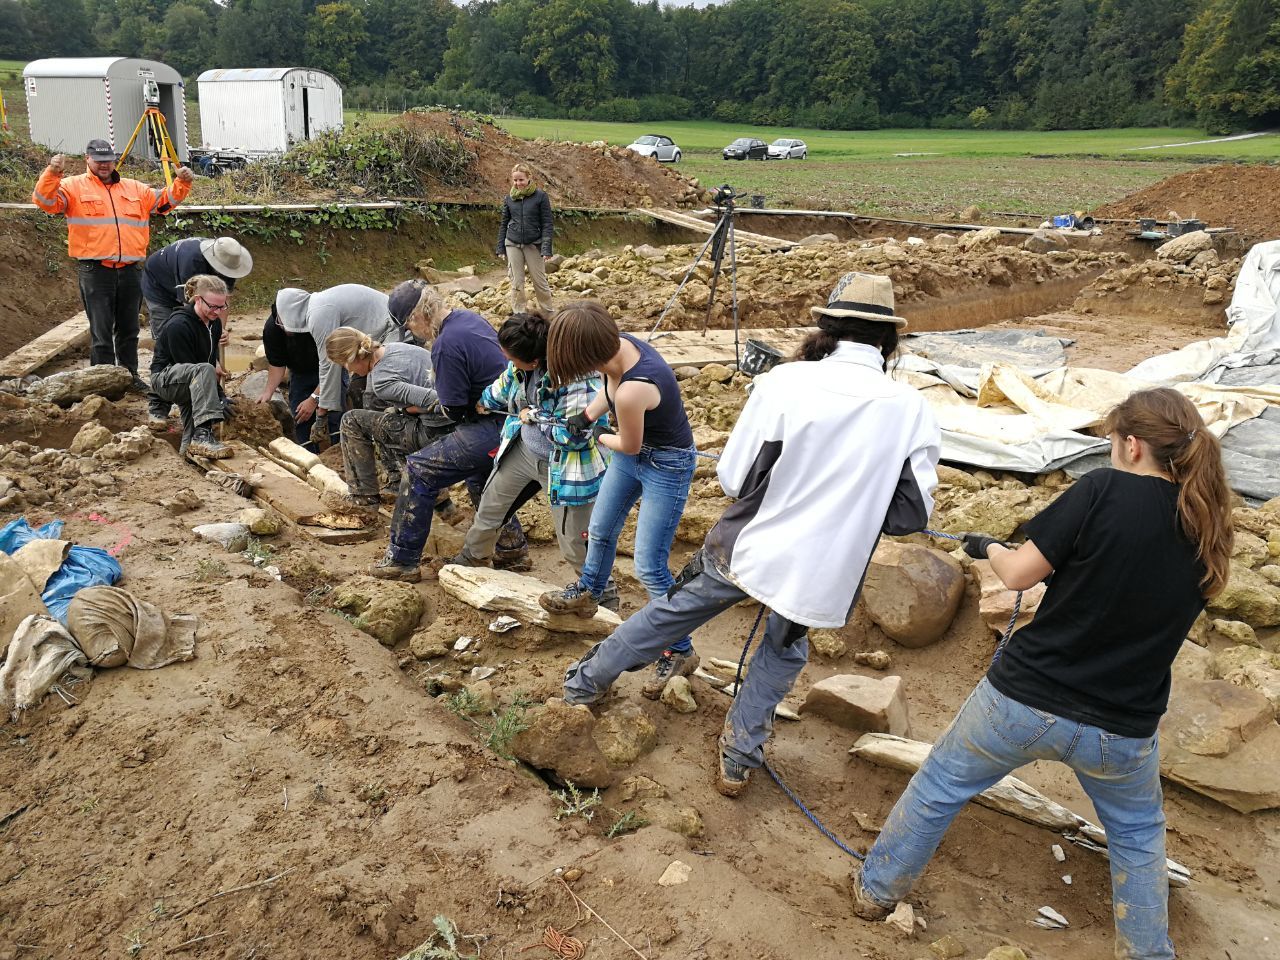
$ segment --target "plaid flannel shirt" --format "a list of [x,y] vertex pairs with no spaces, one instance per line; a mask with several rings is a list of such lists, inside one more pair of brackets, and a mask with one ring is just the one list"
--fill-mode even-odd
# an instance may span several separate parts
[[[592,432],[576,433],[565,426],[564,421],[584,411],[601,386],[599,378],[593,375],[558,388],[554,387],[548,374],[543,372],[537,385],[538,409],[559,422],[552,424],[537,424],[538,428],[551,440],[552,450],[549,460],[549,499],[552,506],[588,504],[596,499],[607,465],[606,451],[598,445]],[[507,413],[494,468],[523,427],[518,415],[526,396],[526,378],[531,375],[510,363],[497,380],[483,391],[479,404],[487,408]]]

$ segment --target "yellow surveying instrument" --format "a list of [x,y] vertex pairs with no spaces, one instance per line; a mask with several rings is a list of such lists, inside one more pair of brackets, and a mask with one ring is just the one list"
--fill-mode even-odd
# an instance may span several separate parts
[[0,92],[0,129],[5,131],[9,130],[6,109],[2,90]]
[[145,129],[163,170],[167,187],[171,187],[173,182],[173,173],[181,164],[169,135],[166,120],[159,108],[160,98],[159,84],[152,80],[146,80],[143,87],[144,107],[143,114],[118,160],[122,164],[129,155],[140,133]]

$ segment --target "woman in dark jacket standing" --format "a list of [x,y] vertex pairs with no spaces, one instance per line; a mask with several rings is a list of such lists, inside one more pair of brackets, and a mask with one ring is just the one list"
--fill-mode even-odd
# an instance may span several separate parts
[[513,313],[526,313],[525,274],[526,267],[532,281],[540,310],[547,318],[554,315],[551,292],[546,278],[544,260],[552,256],[553,217],[551,203],[546,193],[532,183],[532,171],[524,163],[518,163],[511,170],[511,190],[503,199],[501,222],[496,253],[506,259],[511,283],[510,304]]

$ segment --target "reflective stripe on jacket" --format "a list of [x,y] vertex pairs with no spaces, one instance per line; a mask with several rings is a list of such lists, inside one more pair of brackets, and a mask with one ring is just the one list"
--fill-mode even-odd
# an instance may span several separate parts
[[31,199],[43,211],[52,215],[65,214],[68,227],[68,253],[74,259],[100,261],[109,266],[120,266],[142,262],[146,258],[149,239],[149,223],[151,215],[168,213],[189,194],[192,185],[176,179],[171,188],[154,188],[142,182],[121,177],[115,172],[110,185],[89,173],[64,178],[46,167],[37,182]]

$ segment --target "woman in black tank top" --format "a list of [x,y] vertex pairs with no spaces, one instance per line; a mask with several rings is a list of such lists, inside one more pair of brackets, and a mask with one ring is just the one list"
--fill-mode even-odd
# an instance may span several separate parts
[[[640,499],[634,554],[635,572],[651,598],[665,593],[674,581],[668,564],[671,544],[686,502],[696,462],[692,433],[674,374],[655,349],[643,341],[621,332],[603,305],[592,300],[569,304],[553,320],[548,335],[547,358],[550,375],[558,383],[570,382],[599,371],[606,385],[582,416],[588,424],[609,410],[617,424],[617,433],[600,437],[600,445],[613,453],[590,520],[587,559],[579,579],[564,590],[544,593],[539,601],[547,611],[592,616],[609,579],[615,559],[618,538],[632,506]],[[691,673],[698,665],[687,636],[664,652],[643,692],[655,700],[671,675]]]

